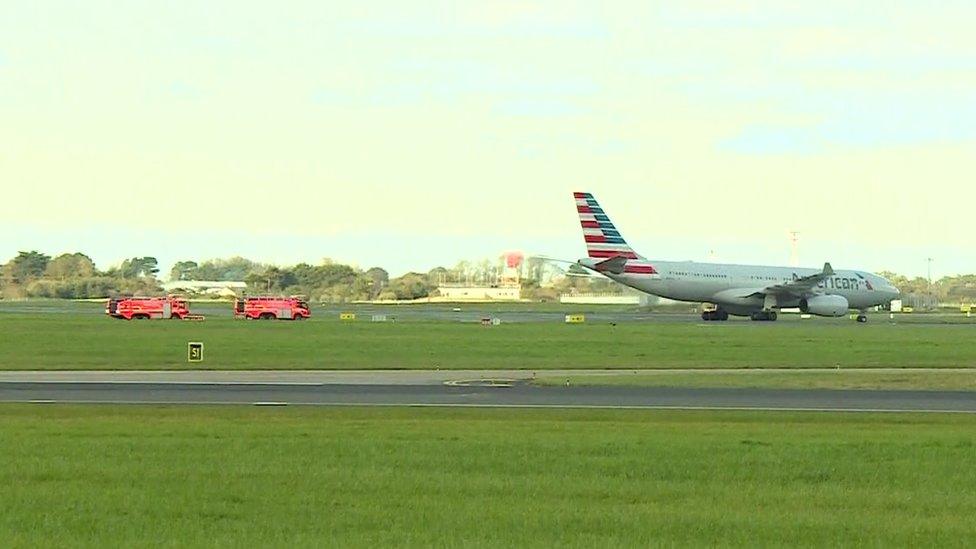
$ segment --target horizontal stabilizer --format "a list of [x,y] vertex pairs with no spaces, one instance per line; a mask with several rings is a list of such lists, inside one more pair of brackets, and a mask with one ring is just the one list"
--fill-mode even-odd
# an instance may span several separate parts
[[626,265],[628,258],[621,256],[617,256],[601,262],[594,265],[594,269],[599,272],[608,272],[612,274],[621,274],[625,272]]
[[579,263],[575,260],[571,260],[555,258],[544,256],[533,255],[528,258],[538,260],[545,262],[557,263],[574,264]]

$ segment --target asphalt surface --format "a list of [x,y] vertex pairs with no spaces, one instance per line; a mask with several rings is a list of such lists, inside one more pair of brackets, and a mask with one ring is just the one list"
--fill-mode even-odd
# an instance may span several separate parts
[[[244,384],[296,384],[317,385],[326,384],[379,385],[437,385],[487,379],[500,379],[516,381],[530,381],[539,378],[561,380],[567,378],[599,378],[604,377],[623,378],[629,375],[640,375],[644,376],[694,373],[723,374],[733,376],[783,373],[804,374],[835,374],[841,372],[835,368],[709,368],[705,369],[670,368],[666,369],[545,369],[536,371],[523,369],[491,369],[348,370],[63,370],[14,370],[0,371],[0,382],[98,382],[107,383],[126,382]],[[860,368],[843,372],[875,373],[879,374],[933,372],[972,374],[976,369],[954,368],[945,369],[929,368]]]
[[540,387],[518,381],[495,386],[482,386],[480,381],[458,384],[389,385],[385,384],[216,383],[94,382],[6,382],[0,382],[0,401],[15,402],[140,403],[193,404],[263,404],[535,407],[664,408],[707,409],[759,409],[782,410],[976,412],[976,393],[949,391],[793,390],[771,389],[723,389],[572,386],[568,387]]

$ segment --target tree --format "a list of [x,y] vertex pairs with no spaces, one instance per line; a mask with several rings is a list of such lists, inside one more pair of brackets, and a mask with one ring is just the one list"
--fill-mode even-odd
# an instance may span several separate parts
[[945,302],[954,303],[972,303],[976,302],[976,275],[959,275],[961,276],[945,277],[937,282],[940,299]]
[[19,284],[23,284],[43,276],[50,261],[50,256],[35,251],[25,252],[22,251],[4,267],[4,273],[13,283]]
[[248,274],[257,271],[262,270],[267,266],[239,256],[235,256],[219,263],[220,271],[214,280],[225,281],[243,281]]
[[386,286],[389,282],[389,275],[387,271],[380,267],[373,267],[366,271],[365,275],[371,280],[376,287],[381,288]]
[[462,283],[464,282],[468,282],[468,278],[472,267],[470,261],[463,260],[458,262],[456,266],[452,270],[452,275],[456,278],[456,282]]
[[364,275],[362,276],[358,276],[352,285],[351,294],[351,300],[367,300],[375,298],[378,294],[374,289],[374,282]]
[[62,281],[71,278],[89,277],[94,276],[96,272],[94,263],[87,255],[80,253],[74,253],[72,254],[63,254],[55,258],[49,262],[45,270],[45,275],[50,278]]
[[445,267],[437,267],[427,272],[427,280],[430,287],[434,288],[439,286],[448,280],[449,272]]
[[147,256],[148,257],[136,257],[123,261],[118,270],[119,275],[123,278],[136,278],[142,276],[151,277],[158,273],[158,262],[156,258]]
[[309,290],[320,285],[320,273],[315,267],[306,263],[300,263],[290,269],[297,282],[296,283],[304,289],[305,293],[309,293]]
[[257,291],[264,292],[280,291],[287,287],[296,285],[297,281],[296,277],[290,270],[272,266],[259,273],[252,273],[247,276],[245,281]]
[[172,281],[193,280],[196,269],[200,266],[194,261],[178,261],[172,268],[170,272],[170,280]]
[[203,262],[200,266],[196,273],[198,280],[235,281],[244,281],[249,274],[265,271],[266,266],[245,258],[238,256],[227,259],[216,259]]
[[336,263],[328,263],[315,267],[319,277],[319,283],[328,286],[335,285],[341,283],[352,283],[359,274],[356,270],[350,266]]
[[398,299],[416,299],[428,296],[430,291],[426,278],[423,274],[417,273],[407,273],[401,277],[391,280],[389,284],[388,289],[394,293]]
[[526,261],[526,271],[525,278],[536,283],[541,283],[543,279],[546,263],[545,259],[535,256],[530,256]]
[[366,271],[364,277],[367,284],[367,299],[377,299],[389,284],[389,275],[387,271],[380,267],[373,267]]
[[478,264],[478,275],[481,282],[486,284],[492,281],[494,277],[494,268],[490,260],[484,259]]

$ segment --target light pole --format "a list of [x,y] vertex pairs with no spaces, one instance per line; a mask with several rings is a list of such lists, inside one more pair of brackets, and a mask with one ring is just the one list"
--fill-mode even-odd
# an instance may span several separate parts
[[791,244],[791,253],[790,262],[791,266],[795,267],[799,266],[798,246],[799,234],[801,234],[797,231],[791,231],[789,232]]
[[932,282],[931,267],[933,258],[929,257],[927,259],[927,272],[928,286],[930,298],[937,308],[937,299],[935,296],[934,288]]

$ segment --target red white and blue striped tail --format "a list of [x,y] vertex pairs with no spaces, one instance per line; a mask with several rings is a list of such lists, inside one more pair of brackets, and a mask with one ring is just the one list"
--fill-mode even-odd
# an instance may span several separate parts
[[629,246],[595,199],[592,194],[583,192],[575,192],[574,195],[589,258],[604,260],[621,257],[631,261],[627,262],[626,273],[643,273],[652,274],[656,272],[653,267],[649,264]]

